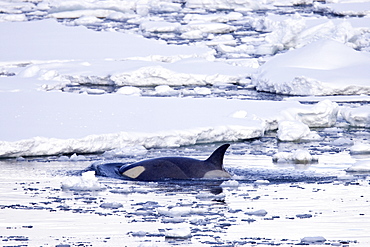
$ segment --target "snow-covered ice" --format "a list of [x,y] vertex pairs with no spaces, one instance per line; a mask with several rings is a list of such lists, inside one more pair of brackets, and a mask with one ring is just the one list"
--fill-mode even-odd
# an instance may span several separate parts
[[[370,16],[368,0],[329,0],[325,1],[299,0],[188,0],[184,2],[170,0],[96,1],[41,1],[4,1],[0,3],[0,116],[0,165],[2,170],[0,192],[1,239],[10,245],[64,246],[81,245],[119,245],[123,243],[131,246],[176,245],[200,246],[221,245],[270,245],[322,244],[336,246],[368,246],[369,221],[369,119]],[[221,141],[232,144],[225,157],[225,168],[234,176],[228,181],[176,181],[145,183],[97,176],[88,169],[92,163],[113,162],[131,163],[143,159],[161,156],[180,156],[205,158]]]
[[279,152],[273,155],[273,161],[277,163],[292,163],[303,164],[307,164],[318,161],[318,158],[310,154],[308,150],[299,149],[291,152]]
[[97,191],[105,189],[105,187],[100,184],[95,176],[95,172],[93,171],[87,171],[89,172],[84,172],[81,177],[69,177],[65,179],[62,183],[61,187],[66,190],[83,191]]
[[252,81],[258,90],[282,94],[297,95],[338,95],[361,94],[369,94],[370,90],[369,84],[370,72],[368,68],[370,65],[370,55],[366,53],[362,53],[357,51],[352,48],[333,40],[327,39],[322,39],[305,46],[274,57],[259,68],[259,72],[254,76]]
[[369,128],[370,126],[370,106],[359,106],[361,107],[351,108],[343,108],[340,110],[341,114],[346,121],[350,123],[351,126],[358,127],[364,127]]

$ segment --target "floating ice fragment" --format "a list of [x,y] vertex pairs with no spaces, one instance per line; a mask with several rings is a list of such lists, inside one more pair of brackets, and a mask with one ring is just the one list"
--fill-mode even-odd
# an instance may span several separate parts
[[369,154],[370,152],[370,146],[369,144],[359,143],[355,143],[350,149],[350,153],[353,154]]
[[253,182],[255,183],[253,184],[258,185],[266,185],[270,183],[268,180],[257,180]]
[[305,237],[301,239],[301,243],[307,243],[305,244],[316,243],[323,243],[327,240],[325,238],[321,236],[316,236],[318,237]]
[[312,131],[310,131],[309,127],[305,124],[299,121],[280,121],[279,124],[277,134],[279,140],[282,141],[289,141],[310,140],[316,140],[320,139],[320,137],[316,132]]
[[112,202],[110,203],[103,203],[99,206],[102,208],[109,209],[117,209],[123,207],[123,204],[116,202]]
[[131,235],[135,237],[142,237],[146,236],[147,232],[143,231],[140,231],[136,232],[132,232]]
[[70,160],[68,156],[63,155],[61,156],[57,159],[57,160],[61,162],[65,162]]
[[85,25],[96,24],[104,21],[94,16],[81,16],[81,17],[73,21],[74,25]]
[[301,219],[312,218],[312,214],[297,214],[296,217]]
[[191,236],[191,229],[189,227],[185,227],[183,228],[179,228],[166,230],[165,235],[166,238],[190,238]]
[[101,89],[90,89],[92,88],[86,90],[87,95],[88,94],[97,95],[105,94],[105,90]]
[[348,107],[341,109],[341,114],[346,121],[352,126],[359,127],[364,127],[369,128],[370,126],[370,106],[366,105],[367,106],[363,106],[355,108],[348,108]]
[[61,185],[62,189],[72,190],[83,191],[94,191],[103,190],[104,188],[98,181],[98,180],[95,176],[95,172],[93,171],[89,171],[84,173],[79,177],[69,177],[63,181]]
[[336,122],[338,113],[338,104],[329,100],[324,100],[319,102],[313,106],[309,109],[302,110],[297,114],[299,118],[303,123],[308,125],[310,127],[329,127],[333,126]]
[[341,180],[345,180],[343,181],[349,180],[353,180],[356,178],[354,176],[350,175],[340,175],[336,177],[338,178],[336,179]]
[[146,22],[141,23],[140,28],[142,31],[146,32],[165,33],[176,32],[179,27],[180,29],[181,25],[180,23],[173,23],[161,21],[148,21]]
[[213,92],[208,88],[201,87],[198,87],[194,88],[195,93],[201,95],[209,95]]
[[156,209],[159,214],[171,217],[179,217],[191,214],[191,210],[193,210],[189,207],[174,207],[169,209],[162,207]]
[[273,155],[273,162],[278,163],[287,163],[306,164],[316,162],[318,161],[317,157],[312,156],[307,150],[299,149],[292,152],[280,152]]
[[234,180],[227,180],[229,181],[225,181],[219,186],[224,187],[237,187],[239,186],[239,182]]
[[164,95],[168,96],[178,94],[174,89],[167,85],[160,85],[155,87],[155,90],[158,95]]
[[130,86],[125,86],[118,89],[116,93],[124,95],[129,95],[140,96],[141,94],[141,89],[136,87]]
[[358,161],[353,165],[345,170],[347,172],[362,172],[366,173],[370,172],[370,159],[365,159],[367,160],[360,160]]
[[247,215],[262,216],[263,216],[267,215],[267,211],[263,209],[254,211],[246,212],[244,213]]
[[75,153],[70,157],[70,161],[85,161],[86,159],[86,157],[82,155],[78,155]]
[[336,139],[330,143],[331,145],[336,146],[342,146],[353,145],[353,141],[351,139],[347,138],[338,138]]

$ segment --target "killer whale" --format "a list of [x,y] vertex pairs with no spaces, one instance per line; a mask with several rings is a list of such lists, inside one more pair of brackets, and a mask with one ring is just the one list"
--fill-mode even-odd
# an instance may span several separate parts
[[157,181],[171,179],[183,180],[201,178],[211,179],[218,178],[231,178],[230,174],[223,168],[223,161],[225,153],[230,144],[225,144],[217,148],[205,161],[184,157],[163,157],[140,161],[132,164],[112,163],[103,164],[95,168],[97,175],[142,181]]

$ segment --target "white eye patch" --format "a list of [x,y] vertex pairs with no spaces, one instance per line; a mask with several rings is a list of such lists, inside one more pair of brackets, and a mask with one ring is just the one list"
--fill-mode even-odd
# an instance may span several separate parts
[[122,175],[129,177],[134,179],[141,175],[145,170],[145,167],[141,166],[138,166],[134,167],[122,173]]

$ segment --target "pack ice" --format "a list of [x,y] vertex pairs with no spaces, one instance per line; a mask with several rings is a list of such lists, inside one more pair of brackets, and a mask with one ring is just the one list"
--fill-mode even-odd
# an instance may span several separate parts
[[[281,140],[288,141],[318,138],[309,127],[327,127],[335,124],[338,113],[338,105],[326,99],[315,105],[303,105],[296,101],[262,101],[214,98],[210,97],[197,98],[185,97],[139,97],[126,95],[141,95],[138,86],[161,86],[157,91],[164,90],[170,94],[169,85],[203,85],[232,83],[237,85],[254,73],[253,81],[257,89],[292,94],[295,89],[303,88],[310,92],[314,91],[308,82],[298,87],[294,82],[283,81],[281,86],[273,81],[283,77],[282,70],[300,71],[300,76],[311,71],[314,76],[321,70],[317,67],[311,68],[315,61],[304,61],[299,57],[311,54],[313,50],[321,48],[330,55],[321,62],[323,74],[335,71],[345,74],[353,64],[360,69],[369,63],[368,57],[333,41],[320,41],[299,49],[288,52],[270,60],[257,71],[249,67],[237,66],[215,59],[213,50],[205,46],[171,45],[158,41],[145,39],[137,35],[111,31],[97,32],[81,27],[66,27],[52,20],[29,22],[0,22],[0,31],[9,38],[0,40],[0,64],[3,77],[0,77],[0,113],[3,117],[0,123],[0,157],[9,157],[44,155],[54,155],[64,153],[90,153],[117,150],[130,146],[157,147],[174,147],[199,143],[235,141],[261,137],[266,130],[279,130],[278,135]],[[123,88],[121,93],[106,94],[94,91],[88,91],[82,94],[64,93],[57,88],[68,83],[112,84]],[[344,56],[355,55],[350,61],[333,57],[334,51]],[[368,72],[360,70],[356,78],[363,84]],[[361,84],[362,92],[367,92],[368,87]],[[297,69],[288,61],[296,61]],[[198,90],[200,94],[209,94],[204,90]],[[291,129],[296,130],[286,138]],[[342,80],[342,85],[351,85]],[[335,89],[339,93],[345,92]],[[278,90],[270,88],[283,88]]]

